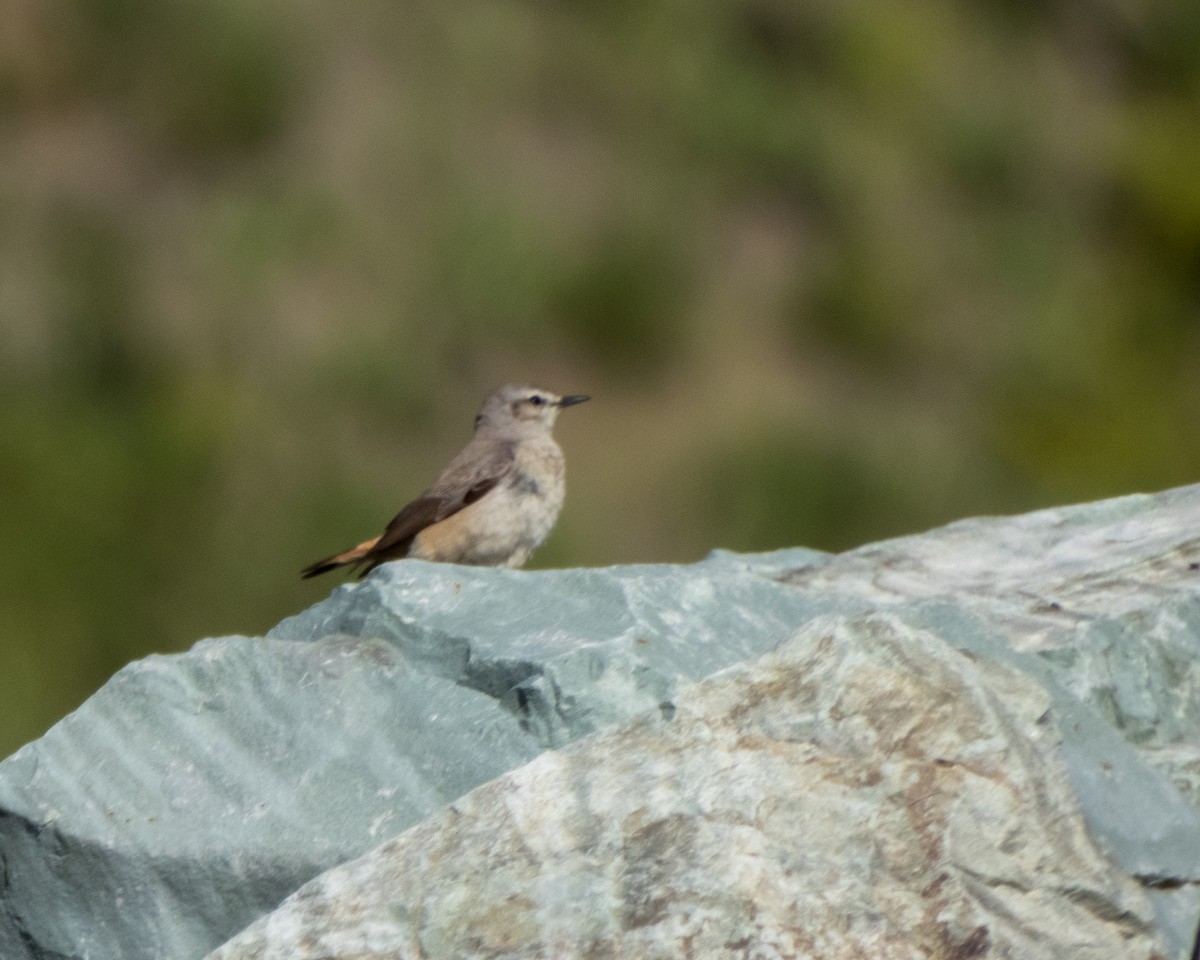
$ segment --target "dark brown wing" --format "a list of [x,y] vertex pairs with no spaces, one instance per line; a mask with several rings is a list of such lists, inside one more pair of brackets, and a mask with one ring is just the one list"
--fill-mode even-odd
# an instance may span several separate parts
[[367,556],[374,557],[387,553],[391,553],[400,548],[405,552],[412,540],[421,530],[443,518],[444,502],[440,499],[423,495],[405,506],[390,522]]
[[498,485],[513,465],[515,458],[515,447],[512,443],[476,438],[451,461],[434,486],[404,507],[390,522],[381,536],[311,565],[301,572],[305,579],[341,566],[363,567],[359,575],[363,576],[380,563],[406,556],[413,540],[426,527],[445,519],[481,498]]
[[447,518],[480,499],[498,485],[512,467],[515,459],[515,446],[510,443],[472,441],[447,467],[432,488],[404,507],[392,520],[376,543],[361,559],[367,565],[359,576],[364,575],[381,562],[406,556],[413,540],[424,528]]

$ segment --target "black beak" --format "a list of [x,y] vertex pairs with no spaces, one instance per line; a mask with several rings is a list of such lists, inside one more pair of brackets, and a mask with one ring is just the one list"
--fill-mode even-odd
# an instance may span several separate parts
[[584,402],[590,400],[590,396],[584,395],[574,395],[561,398],[557,405],[561,407],[566,407]]

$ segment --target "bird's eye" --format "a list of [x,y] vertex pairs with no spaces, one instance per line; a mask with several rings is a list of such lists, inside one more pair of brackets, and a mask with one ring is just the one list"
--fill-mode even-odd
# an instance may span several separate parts
[[541,406],[546,402],[545,398],[540,395],[534,395],[529,398],[529,402],[535,406]]

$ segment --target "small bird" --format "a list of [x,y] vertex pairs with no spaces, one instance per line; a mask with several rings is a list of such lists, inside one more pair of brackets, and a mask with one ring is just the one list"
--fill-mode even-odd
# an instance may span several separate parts
[[306,579],[341,566],[361,567],[360,578],[385,561],[406,557],[432,561],[515,568],[522,566],[553,528],[564,499],[564,457],[551,432],[560,410],[591,398],[581,395],[561,397],[549,391],[523,385],[506,385],[487,398],[474,420],[474,437],[442,472],[435,484],[407,505],[390,522],[382,535],[310,565],[300,573]]

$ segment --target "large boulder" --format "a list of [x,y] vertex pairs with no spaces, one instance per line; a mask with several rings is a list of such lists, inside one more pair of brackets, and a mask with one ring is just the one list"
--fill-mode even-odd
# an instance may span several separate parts
[[[134,663],[44,737],[0,764],[0,958],[200,958],[318,874],[346,861],[226,946],[224,956],[414,956],[521,955],[672,956],[729,933],[726,950],[833,955],[962,956],[1091,956],[1188,957],[1200,909],[1200,486],[1011,518],[975,520],[833,556],[798,549],[748,557],[718,552],[700,564],[538,572],[475,569],[405,561],[385,566],[261,637],[204,641],[188,653]],[[477,946],[454,931],[479,929]]]
[[849,621],[818,619],[777,651],[682,691],[669,718],[653,714],[551,753],[474,791],[368,855],[320,876],[213,955],[209,960],[279,960],[504,957],[818,957],[822,960],[999,956],[1038,960],[1147,960],[1159,953],[1151,908],[1138,884],[1113,866],[1089,836],[1056,752],[1059,739],[1045,691],[1015,670],[963,655],[933,635],[885,615]]

